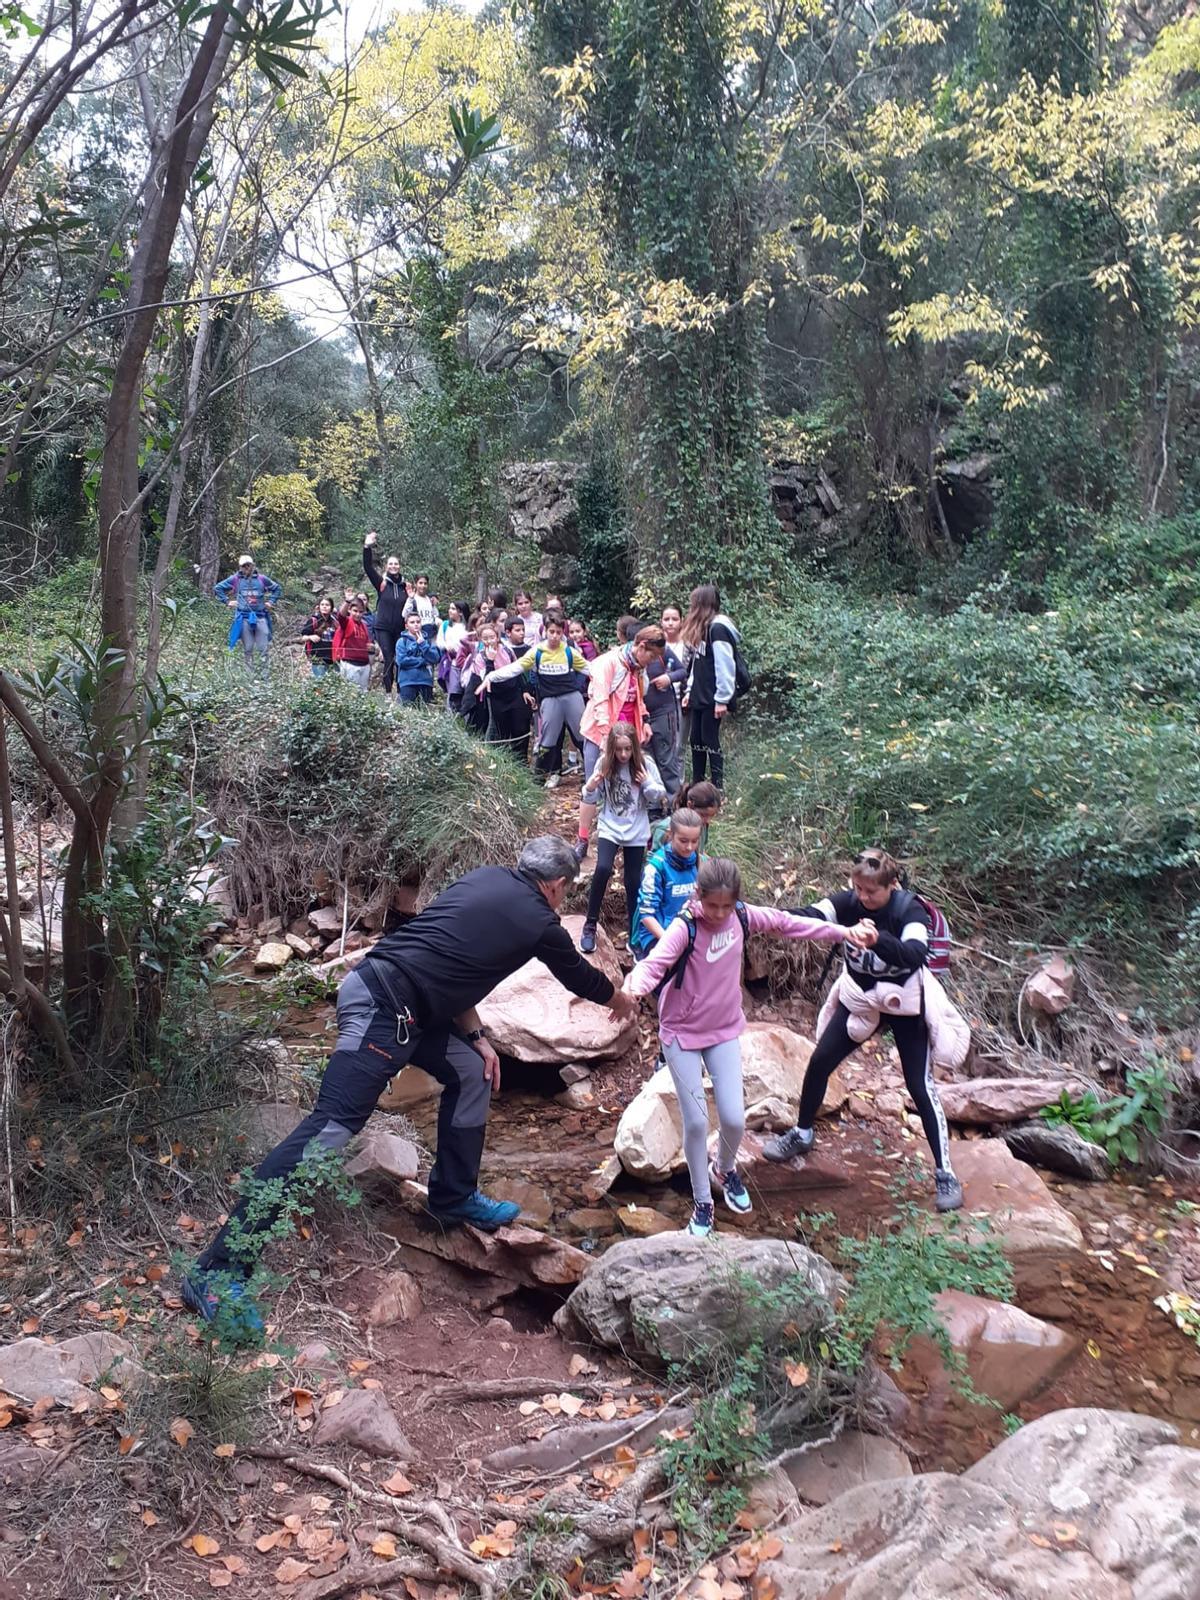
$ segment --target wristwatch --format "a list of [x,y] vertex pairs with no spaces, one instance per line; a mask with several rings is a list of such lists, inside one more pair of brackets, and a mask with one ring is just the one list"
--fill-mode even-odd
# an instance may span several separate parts
[[482,1027],[467,1032],[466,1039],[473,1044],[485,1037],[485,1031]]

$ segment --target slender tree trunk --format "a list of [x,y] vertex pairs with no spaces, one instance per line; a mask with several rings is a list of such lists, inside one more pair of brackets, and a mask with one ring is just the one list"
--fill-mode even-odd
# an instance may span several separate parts
[[[141,509],[138,500],[141,393],[145,362],[168,281],[171,256],[188,184],[211,131],[217,90],[228,63],[234,37],[229,12],[218,8],[209,17],[186,78],[171,112],[166,134],[153,151],[149,197],[130,268],[126,319],[108,402],[98,499],[101,629],[105,645],[120,653],[119,665],[106,675],[97,697],[95,736],[102,753],[90,805],[90,825],[84,830],[77,822],[70,850],[64,909],[64,1009],[73,1029],[90,1036],[107,1009],[108,991],[116,980],[111,955],[82,934],[88,916],[77,897],[102,882],[104,851],[114,813],[126,782],[128,753],[137,728],[138,637],[137,618]],[[235,7],[244,13],[248,0]]]
[[216,482],[211,435],[207,426],[202,425],[199,443],[199,462],[203,484],[199,504],[197,561],[198,565],[197,584],[200,594],[211,597],[214,586],[219,578],[220,545],[218,511],[218,486]]

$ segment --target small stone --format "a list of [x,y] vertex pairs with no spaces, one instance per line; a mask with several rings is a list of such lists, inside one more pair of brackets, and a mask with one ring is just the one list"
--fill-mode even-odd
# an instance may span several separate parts
[[559,1068],[559,1077],[563,1084],[568,1088],[573,1085],[586,1082],[592,1075],[589,1067],[576,1063],[569,1063]]
[[338,1405],[321,1411],[313,1435],[314,1442],[324,1445],[340,1444],[404,1463],[412,1461],[415,1453],[402,1431],[389,1402],[381,1391],[363,1389],[347,1391]]
[[628,1233],[638,1237],[647,1237],[663,1233],[679,1231],[680,1225],[653,1208],[630,1204],[617,1210],[615,1216],[623,1229]]
[[484,1186],[489,1194],[498,1199],[514,1202],[520,1206],[521,1217],[528,1222],[546,1225],[553,1215],[553,1202],[549,1193],[537,1184],[522,1179],[505,1177],[486,1180]]
[[613,1154],[606,1157],[582,1184],[582,1195],[587,1202],[593,1205],[607,1194],[621,1172],[622,1166],[620,1159],[617,1155]]
[[400,1271],[388,1275],[385,1286],[367,1312],[366,1321],[370,1326],[388,1326],[414,1320],[420,1315],[423,1305],[419,1284],[411,1274]]
[[315,953],[315,946],[310,940],[289,931],[285,936],[285,942],[297,956],[306,959]]
[[341,1369],[336,1353],[322,1340],[317,1339],[309,1342],[298,1351],[294,1363],[297,1370],[328,1377],[340,1376]]
[[362,1136],[357,1151],[345,1166],[346,1176],[353,1178],[378,1178],[395,1181],[410,1181],[416,1178],[419,1170],[419,1153],[411,1142],[396,1135],[380,1131],[371,1131]]
[[573,1111],[587,1110],[597,1104],[595,1095],[587,1082],[582,1081],[573,1083],[566,1089],[554,1097],[557,1104],[562,1105]]
[[319,933],[326,936],[331,936],[340,933],[342,922],[342,915],[340,910],[332,906],[322,906],[310,912],[308,916],[308,924]]
[[777,1465],[753,1479],[747,1494],[744,1512],[746,1520],[755,1528],[765,1528],[775,1524],[799,1508],[799,1499],[796,1488],[784,1470]]
[[575,1232],[586,1233],[609,1233],[615,1231],[616,1221],[615,1213],[610,1208],[583,1208],[570,1212],[565,1219],[567,1227]]
[[292,958],[293,951],[286,942],[270,941],[261,945],[254,958],[254,971],[259,972],[274,972],[282,970]]

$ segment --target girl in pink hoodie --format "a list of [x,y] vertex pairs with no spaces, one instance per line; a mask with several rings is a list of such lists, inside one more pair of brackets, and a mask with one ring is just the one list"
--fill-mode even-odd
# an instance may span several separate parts
[[[740,872],[733,860],[705,857],[699,869],[696,898],[670,924],[649,955],[626,978],[624,988],[637,996],[658,992],[660,1041],[678,1098],[695,1209],[686,1232],[705,1238],[714,1228],[713,1184],[719,1186],[730,1209],[744,1215],[752,1210],[751,1198],[735,1166],[745,1122],[740,1040],[746,1024],[742,1003],[742,960],[746,933],[761,933],[771,937],[841,942],[852,929],[779,910],[742,905]],[[708,1121],[702,1077],[706,1069],[712,1082],[719,1122],[718,1159],[710,1164],[707,1157]]]

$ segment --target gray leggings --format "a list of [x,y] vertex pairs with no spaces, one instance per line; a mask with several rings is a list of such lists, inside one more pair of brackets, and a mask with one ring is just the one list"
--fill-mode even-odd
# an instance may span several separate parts
[[542,699],[540,706],[540,723],[538,737],[539,751],[547,753],[557,748],[564,733],[568,731],[575,745],[581,745],[580,721],[584,708],[583,696],[577,692],[560,696],[548,696]]
[[241,623],[240,640],[244,654],[244,664],[247,671],[255,672],[254,660],[256,653],[261,661],[261,669],[264,674],[268,671],[268,657],[270,636],[265,619],[261,618],[256,627],[251,628],[246,620]]
[[718,1168],[723,1172],[733,1169],[744,1130],[745,1116],[740,1039],[734,1039],[696,1051],[684,1049],[676,1042],[664,1044],[663,1051],[676,1091],[682,1119],[685,1152],[694,1201],[706,1203],[712,1200],[707,1151],[708,1121],[702,1072],[706,1068],[713,1086],[719,1126]]

